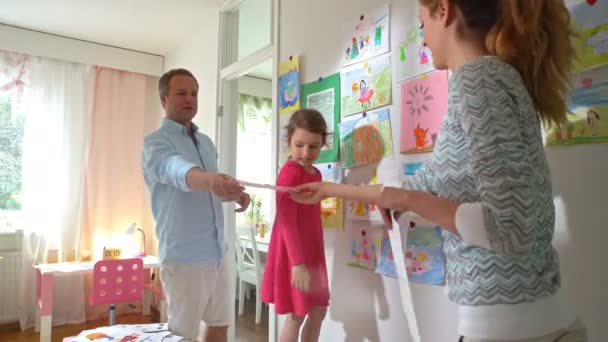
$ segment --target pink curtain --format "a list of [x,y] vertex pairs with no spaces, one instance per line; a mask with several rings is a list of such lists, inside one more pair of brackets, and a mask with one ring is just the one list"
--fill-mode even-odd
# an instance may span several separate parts
[[[142,226],[147,232],[146,236],[150,241],[153,237],[149,227],[144,227],[141,222],[149,222],[149,213],[145,201],[144,184],[140,164],[141,149],[143,144],[146,84],[146,77],[140,74],[98,67],[95,84],[94,98],[89,137],[89,149],[84,186],[84,219],[81,249],[91,251],[95,260],[100,260],[103,247],[120,247],[126,257],[140,250],[140,235],[126,237],[125,232],[130,223],[134,222]],[[107,306],[89,307],[87,306],[87,320],[99,318],[107,313]],[[134,309],[124,305],[118,307],[119,313],[139,310],[138,303]]]

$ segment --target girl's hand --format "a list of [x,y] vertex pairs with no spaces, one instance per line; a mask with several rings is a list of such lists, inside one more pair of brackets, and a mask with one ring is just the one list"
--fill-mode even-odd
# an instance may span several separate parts
[[299,265],[294,265],[292,268],[292,273],[291,277],[292,285],[298,289],[303,292],[308,292],[310,284],[310,276],[308,271],[305,265],[301,264]]
[[326,192],[326,188],[327,183],[321,182],[315,182],[311,183],[303,184],[294,188],[293,190],[289,192],[291,198],[295,201],[300,203],[309,204],[315,204],[320,202],[327,197]]

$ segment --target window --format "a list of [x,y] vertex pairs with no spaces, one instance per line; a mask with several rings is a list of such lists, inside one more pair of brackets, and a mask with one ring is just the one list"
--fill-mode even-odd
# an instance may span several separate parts
[[25,121],[25,114],[17,104],[17,97],[16,90],[0,93],[0,232],[12,231],[16,230],[17,223],[21,206],[22,176],[22,151]]
[[[272,102],[270,98],[239,94],[239,107],[237,141],[237,179],[262,183],[270,183],[271,177],[270,167],[271,163],[270,153],[266,153],[271,145],[271,126]],[[270,210],[271,192],[264,190],[251,188],[247,190],[252,197],[252,202],[246,213],[237,216],[237,225],[244,225],[260,223],[271,224]]]

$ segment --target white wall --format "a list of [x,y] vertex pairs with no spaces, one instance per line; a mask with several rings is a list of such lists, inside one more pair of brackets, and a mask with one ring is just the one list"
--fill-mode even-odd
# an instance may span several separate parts
[[[560,149],[549,149],[547,153],[552,168],[555,193],[561,195],[563,205],[559,209],[555,243],[561,258],[564,293],[586,322],[592,341],[601,341],[600,337],[608,336],[605,326],[608,322],[608,296],[602,289],[608,278],[604,271],[608,269],[608,262],[598,254],[601,246],[608,238],[608,215],[601,195],[608,193],[608,183],[603,178],[608,172],[608,144]],[[326,252],[332,297],[328,317],[323,326],[321,341],[409,341],[407,323],[401,309],[398,286],[395,280],[346,266],[350,250],[350,234],[326,231]],[[306,1],[281,1],[280,14],[280,62],[292,55],[300,55],[300,83],[304,84],[339,71],[345,38],[343,28],[345,22],[359,16],[365,10],[385,4],[383,0],[310,0]],[[456,306],[448,300],[442,287],[410,283],[422,341],[456,341]],[[417,0],[399,0],[391,2],[391,43],[393,52],[397,43],[396,34],[417,20]],[[397,174],[388,170],[404,162],[424,160],[425,155],[404,157],[396,153],[395,158],[383,160],[377,175],[386,181],[396,180]],[[394,147],[398,146],[400,121],[398,84],[393,82],[391,117]],[[346,229],[362,229],[361,223],[351,223]],[[279,319],[279,331],[283,320]],[[393,66],[393,76],[397,72]]]
[[244,76],[238,79],[238,93],[243,94],[267,98],[272,98],[272,81],[254,77]]
[[174,68],[185,68],[191,71],[195,76],[199,83],[198,113],[194,120],[202,132],[206,134],[215,142],[216,107],[217,68],[218,44],[219,6],[213,2],[207,2],[207,8],[204,12],[200,13],[200,26],[187,37],[175,37],[183,41],[175,51],[165,56],[164,70],[167,71]]
[[267,45],[271,42],[270,32],[271,24],[271,0],[247,0],[242,2],[239,8],[239,24],[238,57],[241,59]]
[[608,208],[606,204],[608,165],[608,144],[571,147],[547,148],[547,155],[551,168],[554,192],[557,204],[556,231],[554,242],[560,257],[564,293],[566,298],[575,308],[586,324],[591,342],[608,340],[608,295],[606,291],[608,261],[601,251],[608,240]]
[[0,24],[0,48],[6,50],[44,57],[91,65],[97,65],[115,69],[130,71],[145,74],[158,76],[162,74],[163,68],[163,57],[161,56],[97,44],[19,28]]

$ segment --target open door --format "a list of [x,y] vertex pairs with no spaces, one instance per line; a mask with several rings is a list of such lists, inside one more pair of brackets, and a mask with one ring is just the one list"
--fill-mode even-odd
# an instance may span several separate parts
[[[221,171],[246,181],[274,183],[277,175],[278,125],[278,107],[276,102],[278,42],[278,0],[232,0],[225,3],[220,11],[217,99],[216,141],[219,157],[219,166]],[[226,240],[230,242],[230,252],[235,256],[236,229],[237,225],[248,224],[251,218],[249,214],[234,214],[234,203],[224,205]],[[260,192],[255,195],[261,199],[262,206],[261,211],[269,227],[274,216],[274,194]],[[268,311],[268,318],[263,320],[268,322],[268,341],[274,341],[276,334],[276,317],[272,305]],[[230,328],[229,341],[235,341],[235,330]]]

